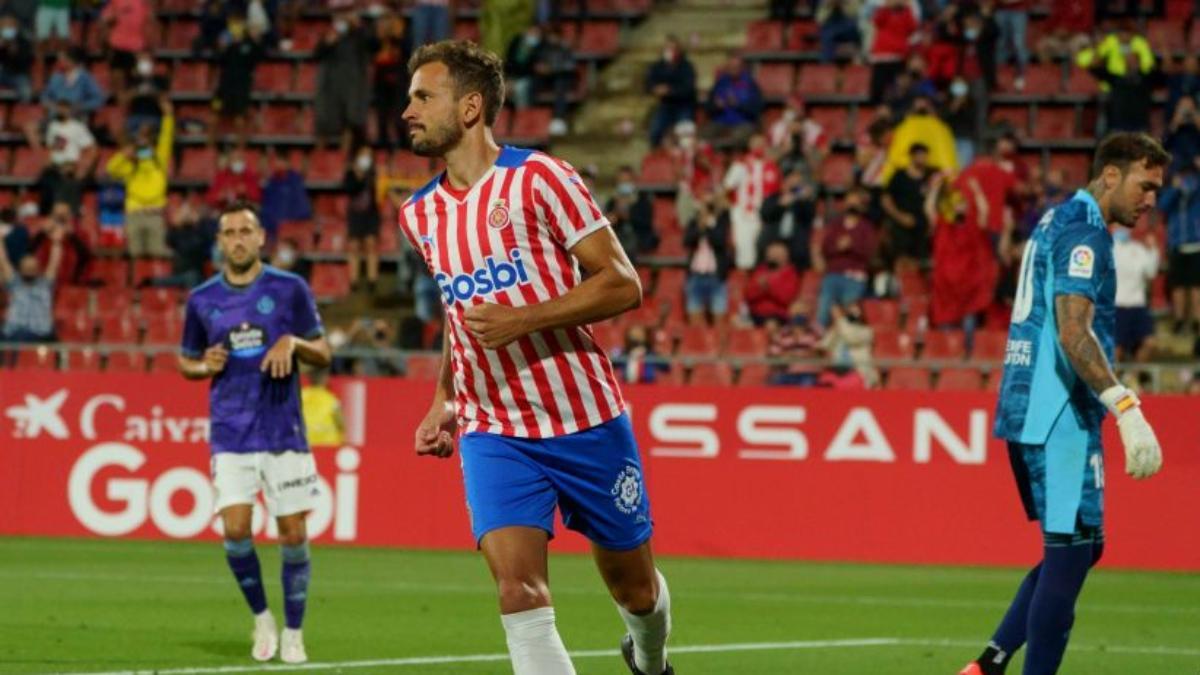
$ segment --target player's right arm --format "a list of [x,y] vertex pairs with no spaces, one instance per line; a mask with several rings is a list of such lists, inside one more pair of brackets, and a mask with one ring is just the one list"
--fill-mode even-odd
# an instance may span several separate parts
[[1140,401],[1132,391],[1120,384],[1092,328],[1095,304],[1100,284],[1098,276],[1108,269],[1107,260],[1101,261],[1097,257],[1110,255],[1104,239],[1108,233],[1097,228],[1075,239],[1064,238],[1053,255],[1055,282],[1055,307],[1059,344],[1076,374],[1100,399],[1116,418],[1126,455],[1126,472],[1134,478],[1147,478],[1158,471],[1162,464],[1161,449],[1154,433],[1141,411]]
[[445,459],[454,453],[454,433],[456,429],[456,422],[453,404],[454,390],[448,324],[443,337],[442,357],[432,405],[415,432],[415,448],[418,455],[431,455]]
[[188,380],[198,380],[213,377],[222,372],[228,357],[228,353],[221,343],[210,345],[208,332],[200,316],[195,296],[189,298],[186,307],[184,327],[178,363],[181,374]]

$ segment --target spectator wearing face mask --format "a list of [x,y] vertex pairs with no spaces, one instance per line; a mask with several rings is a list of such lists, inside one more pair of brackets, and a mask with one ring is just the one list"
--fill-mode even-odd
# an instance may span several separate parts
[[162,98],[169,95],[170,79],[165,70],[159,70],[152,53],[144,52],[137,56],[134,70],[129,79],[128,85],[118,97],[119,103],[125,108],[126,116],[125,134],[134,135],[144,126],[157,127],[162,117],[161,107],[159,103]]
[[689,323],[696,326],[707,325],[707,319],[710,314],[716,323],[722,323],[727,315],[729,306],[727,279],[731,264],[729,249],[730,226],[729,209],[725,208],[722,194],[710,193],[700,196],[696,215],[688,225],[684,234],[684,245],[688,250],[688,274],[685,284],[686,307]]
[[324,146],[334,139],[339,139],[342,151],[347,153],[354,141],[362,139],[365,131],[370,91],[368,72],[372,57],[373,36],[354,11],[344,11],[336,15],[329,29],[315,49],[314,55],[318,63],[316,107],[316,128],[319,144]]
[[811,265],[810,245],[817,208],[817,194],[815,185],[808,180],[801,168],[795,168],[784,177],[782,189],[764,200],[761,210],[763,230],[759,249],[765,249],[765,242],[781,241],[787,246],[791,262],[798,270],[807,270]]
[[273,240],[281,222],[288,221],[306,221],[312,218],[312,207],[302,174],[291,166],[286,155],[275,152],[270,158],[270,172],[262,191],[262,204],[260,218],[269,238]]
[[1200,158],[1200,119],[1198,115],[1196,101],[1189,97],[1179,99],[1169,125],[1164,147],[1172,154],[1171,173],[1179,172],[1195,165],[1197,158]]
[[651,329],[643,325],[635,324],[627,328],[622,347],[613,354],[613,365],[615,372],[619,374],[623,383],[653,383],[662,375],[670,371],[670,367],[666,360],[656,353],[651,338]]
[[214,117],[210,125],[210,145],[214,144],[223,124],[232,123],[239,139],[238,143],[244,145],[247,137],[246,116],[251,104],[251,91],[257,66],[265,55],[262,43],[263,35],[260,28],[249,26],[245,15],[238,13],[230,17],[226,34],[222,36],[217,59],[220,73],[212,105]]
[[703,135],[713,143],[726,142],[736,144],[745,143],[758,127],[763,104],[762,94],[753,76],[739,55],[732,53],[722,68],[717,72],[714,84],[710,89],[707,104],[708,120]]
[[669,148],[674,167],[677,188],[675,206],[678,223],[688,223],[696,216],[700,196],[712,193],[717,187],[717,156],[710,143],[698,139],[695,122],[685,119],[674,126],[673,133],[674,144]]
[[111,177],[123,183],[125,187],[125,235],[129,254],[135,258],[150,256],[167,258],[171,253],[166,245],[164,209],[166,205],[169,173],[174,141],[174,109],[169,99],[164,96],[159,100],[162,117],[156,141],[150,125],[144,125],[138,129],[134,142],[126,145],[109,159],[106,169]]
[[0,87],[16,90],[20,101],[30,101],[32,94],[30,74],[34,59],[34,49],[29,39],[21,35],[15,17],[8,15],[0,17]]
[[941,116],[953,134],[956,159],[961,166],[968,166],[974,160],[975,144],[978,134],[976,123],[976,108],[969,94],[969,87],[966,81],[961,78],[955,78],[949,87],[949,96],[942,107]]
[[78,214],[82,203],[83,184],[96,163],[97,148],[95,140],[86,125],[71,115],[71,104],[65,100],[59,100],[53,107],[53,116],[45,131],[44,142],[34,133],[29,136],[30,143],[35,149],[46,148],[48,152],[48,162],[40,174],[36,183],[39,197],[39,213],[48,215],[56,202],[66,202],[73,213]]
[[934,170],[939,170],[949,173],[957,173],[959,166],[955,153],[954,135],[947,124],[934,114],[932,97],[922,94],[916,98],[910,111],[897,126],[893,132],[886,163],[882,170],[881,181],[886,184],[896,172],[906,167],[912,159],[911,149],[918,144],[924,146],[929,167]]
[[236,203],[243,202],[259,204],[262,198],[261,180],[256,167],[248,165],[244,152],[240,149],[233,149],[219,164],[219,168],[210,186],[206,196],[206,203],[214,210],[219,212]]
[[892,176],[881,202],[885,213],[884,234],[886,238],[885,257],[892,271],[897,275],[918,271],[929,253],[930,224],[927,218],[924,206],[929,187],[929,179],[936,171],[929,166],[929,150],[921,143],[911,145],[909,165]]
[[1157,205],[1167,220],[1168,284],[1171,290],[1173,329],[1176,334],[1181,334],[1187,329],[1200,334],[1200,161],[1180,168],[1171,179],[1170,185],[1163,190]]
[[829,327],[834,306],[856,303],[865,295],[869,268],[877,248],[875,226],[866,219],[869,194],[864,187],[856,187],[846,196],[844,213],[826,224],[817,234],[818,243],[814,250],[814,268],[823,274],[818,300],[817,322],[820,327]]
[[748,270],[753,268],[758,258],[758,243],[762,228],[761,208],[765,199],[779,191],[782,179],[778,166],[766,153],[766,140],[762,134],[756,134],[750,138],[748,147],[739,160],[730,165],[723,182],[723,188],[733,194],[733,202],[730,208],[735,264],[739,269]]
[[815,361],[821,358],[821,334],[819,328],[810,321],[809,314],[810,307],[804,299],[797,299],[789,308],[789,320],[770,334],[767,355],[773,359],[787,360],[786,364],[772,365],[768,380],[769,384],[784,386],[816,386],[821,368]]
[[366,281],[368,292],[373,295],[378,281],[379,267],[378,237],[380,229],[380,213],[376,195],[376,176],[370,147],[365,146],[360,148],[351,167],[344,173],[343,192],[348,197],[347,214],[348,229],[347,252],[352,288],[359,290],[360,262],[365,256],[366,270]]
[[55,69],[40,97],[40,101],[47,109],[47,113],[53,114],[56,104],[65,101],[69,106],[69,113],[73,116],[78,116],[85,120],[105,103],[106,95],[94,77],[83,64],[83,52],[77,48],[60,51]]
[[1116,357],[1118,361],[1133,360],[1142,362],[1151,360],[1155,347],[1153,336],[1154,324],[1147,302],[1150,284],[1158,272],[1159,260],[1157,238],[1150,232],[1142,242],[1134,238],[1130,228],[1116,227],[1113,231],[1113,257],[1117,278],[1115,304],[1116,308]]
[[538,58],[538,52],[543,41],[543,28],[537,24],[531,24],[526,30],[512,39],[507,49],[505,63],[505,79],[509,89],[511,102],[518,109],[524,109],[532,105],[537,75],[535,69]]
[[876,103],[882,101],[886,88],[904,68],[906,56],[909,50],[910,39],[919,27],[917,19],[907,0],[890,0],[875,10],[871,18],[873,25],[873,37],[869,52],[869,59],[872,66],[870,88],[870,101]]
[[306,258],[302,257],[299,242],[293,238],[287,238],[280,242],[271,258],[270,264],[279,269],[295,274],[308,281],[311,276],[312,262]]
[[110,80],[114,93],[119,96],[124,92],[125,86],[137,63],[139,54],[145,52],[148,46],[147,35],[149,24],[154,18],[146,0],[110,0],[100,15],[101,22],[105,25],[109,52]]
[[87,280],[90,263],[93,257],[89,244],[81,235],[76,227],[75,216],[69,204],[62,202],[53,204],[46,224],[30,239],[30,252],[36,256],[42,269],[48,269],[55,244],[54,236],[57,231],[61,236],[58,242],[62,249],[55,282],[59,285],[81,285]]
[[780,170],[786,174],[798,169],[808,178],[815,177],[829,151],[832,139],[824,126],[810,116],[808,106],[801,95],[794,94],[778,120],[770,126],[767,133],[769,152],[778,162]]
[[872,352],[873,330],[865,323],[860,303],[834,305],[831,310],[832,322],[822,338],[821,348],[835,364],[821,376],[818,386],[842,389],[874,389],[880,384],[880,374],[874,363]]
[[744,297],[750,317],[756,326],[764,326],[771,332],[790,319],[790,309],[800,290],[800,276],[791,262],[787,245],[781,241],[774,241],[767,246],[763,258],[763,262],[753,270],[744,290]]
[[681,122],[694,120],[697,101],[696,76],[694,66],[683,52],[679,39],[669,35],[661,58],[650,66],[646,81],[646,89],[658,100],[650,126],[650,142],[652,147],[656,147],[661,143],[667,132]]
[[[989,206],[982,189],[976,181],[970,180],[963,191],[949,186],[945,176],[937,174],[932,179],[925,205],[926,218],[933,224],[932,249],[932,302],[930,308],[930,322],[937,328],[963,328],[969,346],[979,315],[992,303],[999,271],[987,229]],[[968,199],[974,202],[974,210],[967,210]]]
[[633,168],[627,165],[620,168],[614,193],[606,205],[605,212],[624,249],[635,262],[639,256],[653,252],[658,247],[659,238],[654,228],[653,219],[653,207],[650,196],[638,190]]
[[171,287],[189,289],[199,284],[204,279],[205,265],[210,259],[213,245],[213,237],[203,221],[200,208],[193,197],[189,197],[170,215],[167,236],[167,243],[172,252],[171,261],[172,271],[170,275],[147,280],[145,285],[157,287]]
[[8,304],[3,325],[0,329],[0,339],[9,342],[52,342],[55,338],[52,310],[55,283],[62,258],[64,231],[61,227],[53,227],[48,234],[50,242],[50,253],[47,265],[43,268],[34,255],[28,254],[19,260],[15,270],[5,251],[0,248],[0,282],[8,293]]

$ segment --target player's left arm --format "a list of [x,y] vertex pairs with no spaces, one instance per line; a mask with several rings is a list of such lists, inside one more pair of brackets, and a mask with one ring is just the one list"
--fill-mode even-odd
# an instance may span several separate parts
[[545,302],[516,307],[486,303],[469,307],[464,314],[466,326],[480,341],[485,348],[498,349],[532,332],[585,325],[615,316],[640,305],[642,298],[641,284],[636,271],[611,228],[603,227],[582,238],[568,251],[575,257],[586,274],[585,280],[564,294]]
[[282,378],[291,376],[295,359],[307,364],[322,368],[330,366],[332,359],[331,347],[325,337],[314,298],[307,285],[301,284],[294,294],[291,307],[292,313],[291,327],[293,332],[279,337],[265,356],[260,366],[260,371],[268,374],[273,378]]

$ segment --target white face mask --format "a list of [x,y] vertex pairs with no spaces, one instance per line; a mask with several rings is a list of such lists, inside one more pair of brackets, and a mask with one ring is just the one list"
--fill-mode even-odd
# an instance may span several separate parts
[[335,31],[339,34],[344,34],[348,31],[349,27],[346,21],[340,20],[336,20],[333,25]]
[[695,137],[689,135],[680,137],[679,142],[680,147],[686,150],[692,150],[695,146]]
[[950,91],[953,96],[958,97],[965,96],[968,92],[968,87],[967,83],[961,80],[956,80],[951,84]]
[[137,72],[144,76],[152,75],[154,68],[153,62],[146,60],[140,60],[137,65]]
[[364,171],[368,170],[371,166],[372,162],[372,158],[367,155],[362,155],[356,158],[356,166],[359,170]]
[[290,248],[284,248],[279,250],[278,255],[279,262],[283,265],[290,265],[296,261],[296,252]]
[[244,160],[235,160],[231,162],[230,168],[233,172],[238,174],[243,173],[246,167]]

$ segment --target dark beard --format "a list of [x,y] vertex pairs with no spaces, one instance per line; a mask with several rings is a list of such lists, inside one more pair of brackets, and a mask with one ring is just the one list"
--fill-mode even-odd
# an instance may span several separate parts
[[249,271],[258,259],[257,257],[251,257],[244,265],[238,265],[231,260],[233,259],[227,259],[227,264],[230,272],[231,272],[235,275],[240,275]]
[[420,141],[412,141],[412,151],[419,156],[426,157],[441,157],[454,148],[461,140],[464,134],[462,128],[456,125],[449,125],[433,131],[429,126],[425,128],[426,132],[425,137]]

